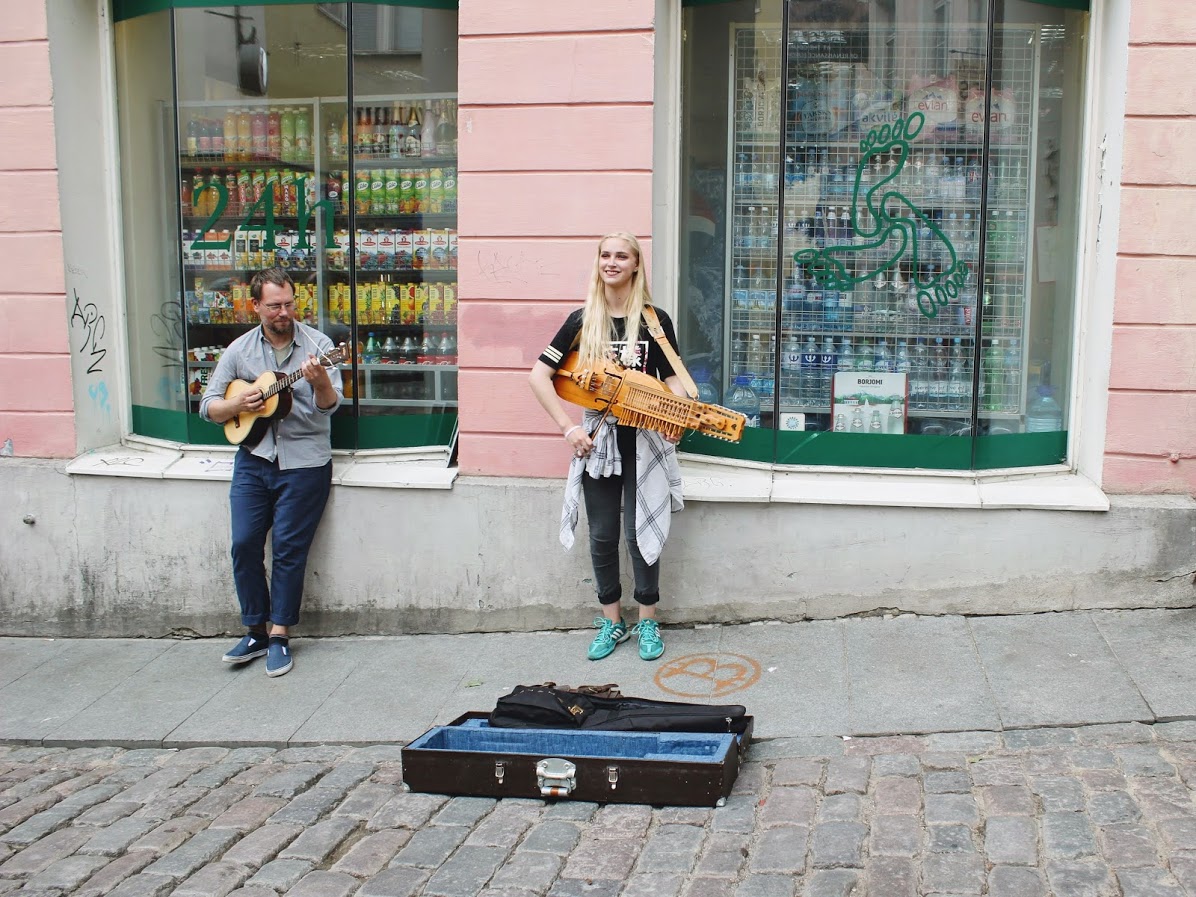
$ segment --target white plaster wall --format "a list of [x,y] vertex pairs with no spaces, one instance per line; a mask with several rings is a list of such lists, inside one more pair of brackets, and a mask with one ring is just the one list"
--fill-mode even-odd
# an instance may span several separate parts
[[[892,609],[925,613],[995,614],[1101,607],[1190,606],[1195,599],[1196,502],[1182,496],[1120,497],[1108,513],[1004,510],[934,510],[786,504],[692,503],[678,516],[663,561],[662,617],[670,623],[827,618]],[[587,626],[595,611],[584,520],[572,553],[564,554],[556,539],[562,483],[552,480],[460,478],[450,491],[335,487],[310,561],[301,632],[312,635],[545,629]],[[0,521],[0,634],[56,636],[161,636],[175,632],[208,635],[239,630],[228,558],[227,483],[66,475],[58,462],[7,458],[0,463],[0,494],[12,496]]]

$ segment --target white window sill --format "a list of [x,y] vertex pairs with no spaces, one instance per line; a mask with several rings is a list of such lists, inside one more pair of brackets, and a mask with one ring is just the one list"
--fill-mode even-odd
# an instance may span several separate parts
[[1093,481],[1065,467],[971,471],[897,471],[881,469],[810,467],[780,467],[682,454],[681,460],[685,500],[720,502],[767,502],[927,508],[1063,510],[1105,512],[1110,506],[1108,498]]
[[[131,436],[124,443],[93,450],[75,458],[65,466],[68,474],[169,479],[231,481],[234,456],[237,449],[232,446],[195,446]],[[394,449],[333,452],[333,485],[385,488],[451,489],[458,469],[448,466],[448,449],[434,447],[413,450]]]

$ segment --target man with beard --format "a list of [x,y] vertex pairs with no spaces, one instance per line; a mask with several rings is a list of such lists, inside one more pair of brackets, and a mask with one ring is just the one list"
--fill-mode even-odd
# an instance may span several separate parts
[[[297,320],[293,280],[283,268],[271,267],[255,274],[250,283],[252,305],[262,324],[234,340],[222,354],[200,403],[201,417],[219,425],[242,413],[260,414],[266,401],[260,388],[251,388],[225,399],[228,386],[236,378],[253,384],[266,371],[303,374],[292,388],[292,409],[283,420],[272,420],[257,445],[242,444],[236,455],[230,493],[233,573],[242,619],[249,632],[222,657],[225,663],[242,664],[265,655],[267,676],[283,676],[293,667],[288,630],[298,623],[307,558],[330,491],[332,470],[330,436],[332,415],[343,399],[341,376],[337,367],[326,368],[318,358],[333,348],[329,337]],[[273,529],[271,583],[266,582],[264,559],[265,538]]]

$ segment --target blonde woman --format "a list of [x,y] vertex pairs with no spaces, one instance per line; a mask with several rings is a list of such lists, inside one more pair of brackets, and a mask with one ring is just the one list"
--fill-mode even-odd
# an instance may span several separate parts
[[[619,232],[601,239],[584,308],[572,312],[531,370],[530,383],[534,395],[560,429],[572,456],[559,537],[566,548],[572,547],[580,497],[584,495],[595,581],[602,614],[593,623],[599,630],[588,650],[589,660],[603,659],[632,634],[637,634],[640,658],[653,661],[665,653],[655,612],[659,596],[659,556],[667,538],[671,513],[681,509],[681,482],[674,443],[655,431],[617,424],[611,416],[587,409],[581,424],[575,424],[552,385],[555,372],[575,347],[584,368],[605,360],[658,377],[677,395],[685,396],[684,388],[660,346],[649,335],[642,313],[651,302],[640,246],[634,235]],[[630,632],[622,614],[619,562],[620,508],[632,566],[639,622]],[[657,308],[655,315],[675,352],[678,343],[670,317]]]

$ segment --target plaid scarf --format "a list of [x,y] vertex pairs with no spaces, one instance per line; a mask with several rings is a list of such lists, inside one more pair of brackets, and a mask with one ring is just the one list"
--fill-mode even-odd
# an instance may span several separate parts
[[[637,471],[635,522],[636,539],[641,555],[648,564],[654,564],[659,558],[669,534],[672,513],[683,509],[682,481],[675,447],[654,430],[639,428],[636,434]],[[573,458],[568,475],[560,524],[560,540],[566,551],[573,546],[582,492],[582,477],[587,474],[595,478],[622,474],[622,461],[617,444],[615,418],[588,408],[584,413],[582,424],[593,441],[593,449],[586,458]]]

